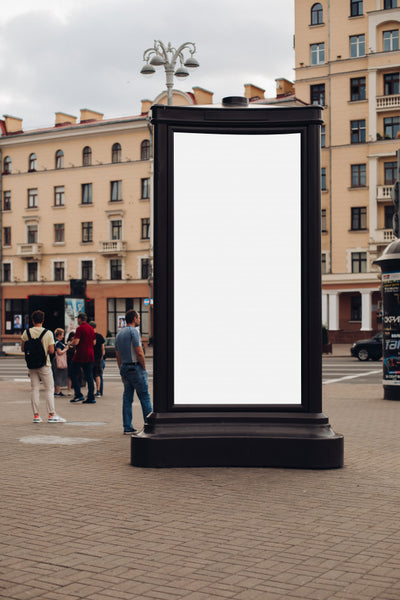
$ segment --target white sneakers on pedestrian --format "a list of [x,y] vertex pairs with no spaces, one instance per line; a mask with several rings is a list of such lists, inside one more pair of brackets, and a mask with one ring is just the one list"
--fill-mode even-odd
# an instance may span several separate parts
[[34,415],[33,419],[33,423],[41,423],[43,421],[41,417],[38,415]]
[[49,415],[48,419],[48,423],[65,423],[66,421],[67,420],[63,418],[56,414],[52,415]]

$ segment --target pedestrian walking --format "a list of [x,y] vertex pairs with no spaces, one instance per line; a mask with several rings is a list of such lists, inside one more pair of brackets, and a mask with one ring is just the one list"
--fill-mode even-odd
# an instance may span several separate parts
[[[87,404],[96,402],[94,395],[93,365],[94,361],[94,355],[95,333],[93,329],[87,322],[87,315],[80,312],[77,318],[78,322],[78,326],[71,344],[75,349],[75,353],[72,359],[71,373],[73,386],[75,395],[69,402],[81,402]],[[88,393],[86,401],[81,392],[80,378],[81,370],[83,370],[86,380],[88,388]]]
[[50,355],[54,354],[54,340],[53,333],[43,327],[45,315],[42,310],[37,310],[32,313],[31,318],[33,327],[24,331],[21,337],[21,350],[25,353],[25,357],[29,372],[31,388],[31,401],[33,413],[33,423],[40,423],[44,420],[40,417],[40,399],[39,394],[41,380],[44,388],[49,423],[63,423],[67,421],[58,415],[55,410],[54,395],[54,383],[50,359]]
[[104,361],[105,349],[105,340],[103,336],[99,333],[96,330],[97,325],[95,321],[91,321],[89,324],[95,332],[95,336],[96,340],[94,348],[94,356],[93,375],[96,385],[96,397],[101,397],[103,393],[102,384],[103,365]]
[[71,371],[72,363],[72,359],[75,353],[75,349],[71,344],[73,338],[74,338],[75,333],[76,332],[72,331],[68,334],[67,343],[67,354],[66,352],[67,360],[67,370],[68,380],[67,378],[68,384],[67,382],[68,390],[68,395],[71,395],[72,385],[72,378]]
[[67,356],[68,346],[63,342],[64,336],[64,330],[60,328],[57,328],[54,333],[55,343],[55,350],[53,364],[53,372],[55,389],[54,396],[64,396],[60,388],[68,386],[68,371]]
[[126,314],[126,325],[117,333],[115,345],[117,362],[124,387],[122,410],[123,424],[124,434],[130,434],[136,431],[132,425],[132,407],[135,389],[140,402],[144,421],[152,411],[152,406],[150,396],[148,389],[148,374],[146,370],[145,359],[142,346],[141,336],[137,329],[140,323],[140,315],[134,310],[128,310]]

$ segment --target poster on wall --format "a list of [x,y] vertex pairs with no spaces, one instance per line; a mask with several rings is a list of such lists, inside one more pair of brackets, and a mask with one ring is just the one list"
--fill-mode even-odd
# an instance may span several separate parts
[[384,313],[383,324],[383,381],[384,385],[400,385],[400,272],[393,273],[382,273],[382,280]]
[[120,315],[117,317],[118,321],[118,330],[119,330],[126,326],[126,322],[125,317],[124,315]]
[[65,336],[66,340],[71,331],[75,331],[78,326],[77,318],[79,313],[84,312],[85,306],[85,300],[81,298],[74,298],[66,297],[65,300]]
[[20,314],[15,314],[14,317],[14,329],[18,330],[22,329],[22,315]]

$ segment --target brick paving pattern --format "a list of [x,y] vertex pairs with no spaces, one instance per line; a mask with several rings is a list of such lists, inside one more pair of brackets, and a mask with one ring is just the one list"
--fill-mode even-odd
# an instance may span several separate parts
[[[56,399],[56,409],[70,424],[32,424],[28,382],[1,382],[0,598],[11,600],[136,600],[201,600],[233,598],[237,600],[400,600],[400,542],[399,531],[400,481],[400,402],[383,401],[381,385],[332,385],[325,388],[324,408],[334,429],[345,435],[345,468],[330,471],[216,468],[158,470],[134,468],[130,464],[130,436],[122,436],[121,414],[122,385],[118,382],[107,384],[104,397],[95,405],[73,405],[66,399]],[[140,425],[140,409],[135,405],[135,424]]]

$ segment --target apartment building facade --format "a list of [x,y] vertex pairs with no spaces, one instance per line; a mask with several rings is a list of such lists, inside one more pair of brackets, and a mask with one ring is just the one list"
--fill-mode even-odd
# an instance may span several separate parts
[[296,96],[305,101],[324,106],[321,140],[321,175],[322,205],[321,209],[323,290],[322,301],[323,323],[329,328],[331,342],[350,342],[362,337],[368,337],[381,327],[381,299],[379,269],[373,264],[393,238],[391,190],[397,175],[396,151],[400,148],[400,49],[399,45],[400,11],[397,0],[323,0],[316,2],[309,0],[295,0],[295,48]]
[[[0,122],[1,182],[1,345],[16,343],[29,319],[28,296],[59,296],[71,294],[71,281],[84,282],[89,310],[96,321],[98,330],[103,334],[115,335],[127,309],[134,308],[140,313],[142,334],[145,341],[151,335],[152,285],[152,137],[147,115],[151,102],[143,100],[141,115],[105,120],[102,114],[88,109],[81,109],[80,119],[65,113],[56,113],[54,127],[23,132],[22,119],[6,115]],[[212,102],[212,93],[195,87],[192,93],[174,92],[174,104],[190,104]],[[162,93],[154,102],[166,102],[166,95]]]

